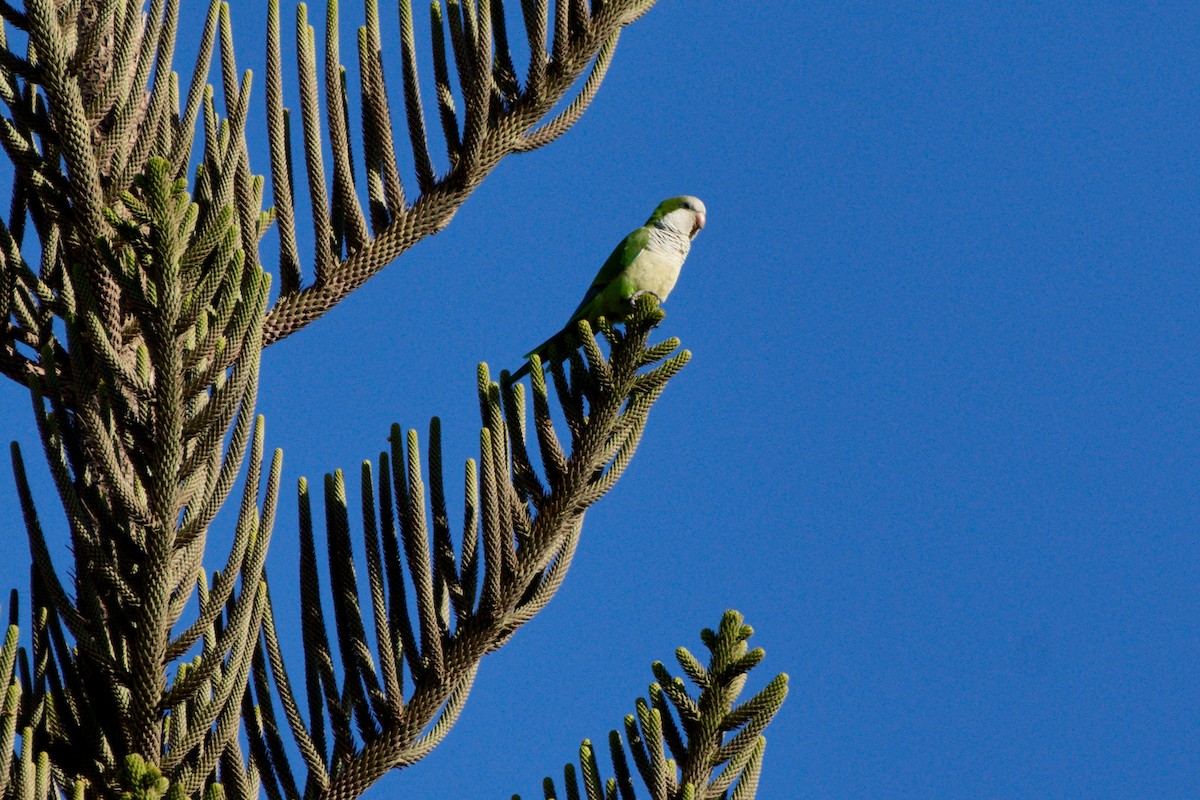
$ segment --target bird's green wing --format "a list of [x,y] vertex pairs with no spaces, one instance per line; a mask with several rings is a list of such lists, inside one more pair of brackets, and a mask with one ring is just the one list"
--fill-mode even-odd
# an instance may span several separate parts
[[[563,329],[524,356],[526,360],[535,354],[545,357],[552,351],[561,350],[580,319],[591,319],[594,305],[602,309],[608,299],[604,298],[597,302],[597,298],[616,281],[620,279],[625,270],[646,246],[649,240],[649,228],[640,227],[629,234],[620,242],[601,267],[580,303]],[[530,364],[526,363],[511,376],[509,381],[516,380],[528,373]]]
[[646,246],[649,240],[649,227],[640,227],[629,234],[620,242],[601,267],[579,305],[573,313],[568,325],[585,317],[585,310],[591,302],[613,282],[633,261]]

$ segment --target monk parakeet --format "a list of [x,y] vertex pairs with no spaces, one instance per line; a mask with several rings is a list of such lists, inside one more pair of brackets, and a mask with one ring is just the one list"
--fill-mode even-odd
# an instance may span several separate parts
[[[706,224],[706,210],[703,202],[693,196],[680,196],[661,201],[646,223],[626,236],[603,264],[582,300],[562,330],[525,355],[526,360],[537,354],[545,363],[548,359],[561,360],[566,357],[565,343],[578,322],[585,319],[594,325],[597,317],[603,316],[612,321],[621,319],[632,311],[637,298],[646,293],[655,295],[660,303],[666,300],[676,282],[693,238]],[[516,381],[529,372],[531,365],[527,361],[509,380]]]

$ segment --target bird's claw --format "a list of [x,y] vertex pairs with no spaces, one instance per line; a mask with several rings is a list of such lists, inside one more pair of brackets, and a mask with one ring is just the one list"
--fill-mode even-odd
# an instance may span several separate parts
[[631,306],[636,306],[638,299],[645,295],[652,295],[656,301],[660,306],[662,303],[662,298],[654,292],[650,290],[637,290],[630,298],[629,302]]
[[[631,308],[636,310],[638,301],[640,297],[647,295],[653,296],[660,307],[662,303],[662,299],[657,293],[650,290],[638,290],[630,297],[629,301]],[[658,327],[658,323],[656,320],[651,327]]]

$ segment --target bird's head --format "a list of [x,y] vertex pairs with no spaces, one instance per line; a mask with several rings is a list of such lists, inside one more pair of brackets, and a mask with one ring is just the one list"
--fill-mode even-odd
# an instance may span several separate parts
[[678,196],[662,201],[657,207],[646,224],[680,233],[692,238],[704,227],[706,220],[706,209],[704,203],[695,196]]

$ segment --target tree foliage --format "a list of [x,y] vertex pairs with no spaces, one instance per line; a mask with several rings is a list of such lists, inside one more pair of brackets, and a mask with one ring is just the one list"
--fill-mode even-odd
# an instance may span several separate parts
[[[10,213],[0,224],[0,372],[28,388],[40,441],[70,529],[71,569],[56,568],[16,444],[13,463],[33,560],[28,649],[19,647],[16,594],[0,662],[0,797],[68,796],[352,800],[390,770],[416,763],[441,741],[460,714],[483,656],[501,646],[555,596],[576,551],[585,510],[615,485],[640,442],[652,406],[689,357],[676,340],[648,343],[664,314],[646,299],[620,328],[580,323],[579,348],[565,364],[534,368],[529,391],[479,368],[480,454],[465,464],[464,530],[450,530],[439,422],[433,419],[423,450],[417,432],[392,429],[389,450],[362,467],[361,532],[369,597],[360,596],[345,480],[339,471],[323,481],[327,567],[322,572],[308,484],[301,480],[299,529],[303,685],[289,679],[263,566],[275,523],[283,454],[265,455],[265,422],[254,415],[261,351],[316,319],[417,241],[440,230],[504,156],[545,146],[580,118],[600,85],[622,29],[647,11],[654,0],[538,0],[519,3],[530,60],[517,72],[502,0],[433,0],[430,36],[444,162],[432,154],[418,75],[413,10],[399,1],[402,124],[415,166],[415,192],[400,179],[375,0],[365,0],[366,25],[357,32],[360,123],[350,121],[349,78],[338,53],[338,3],[327,2],[322,66],[304,4],[295,12],[301,140],[296,146],[284,99],[278,2],[268,0],[266,98],[272,207],[264,210],[265,178],[252,172],[246,135],[252,75],[236,71],[228,5],[210,4],[187,93],[171,67],[180,14],[175,0],[32,0],[18,9],[0,0],[0,143],[14,166]],[[783,679],[737,710],[729,706],[760,651],[745,652],[741,619],[729,616],[709,639],[711,666],[679,657],[701,694],[695,701],[666,672],[640,711],[634,760],[653,797],[751,797],[762,750],[761,730],[783,700]],[[208,529],[245,469],[235,534],[222,568],[209,574],[204,563]],[[315,244],[303,267],[294,198],[298,182],[309,195]],[[270,303],[271,274],[261,264],[259,242],[272,229],[279,238],[278,297]],[[222,105],[207,82],[213,57],[219,53]],[[631,772],[618,770],[614,791],[633,797]],[[667,743],[683,775],[668,766],[660,741]],[[296,151],[304,156],[301,180],[292,167]],[[709,780],[721,763],[733,777]]]
[[[683,672],[700,691],[695,698],[688,693],[685,681],[672,675],[660,661],[651,666],[656,679],[649,687],[649,700],[638,698],[635,713],[624,717],[625,742],[617,730],[609,732],[609,752],[614,776],[602,781],[594,745],[586,739],[580,747],[578,774],[571,763],[564,768],[562,795],[549,777],[543,783],[544,800],[630,800],[635,797],[634,775],[639,776],[653,800],[748,800],[756,794],[766,740],[761,734],[787,696],[787,676],[780,674],[750,699],[734,707],[750,669],[758,665],[766,654],[760,649],[749,650],[746,641],[754,632],[736,611],[726,611],[717,630],[705,629],[700,635],[710,655],[707,667],[682,646],[674,654]],[[627,748],[635,769],[630,770]]]

